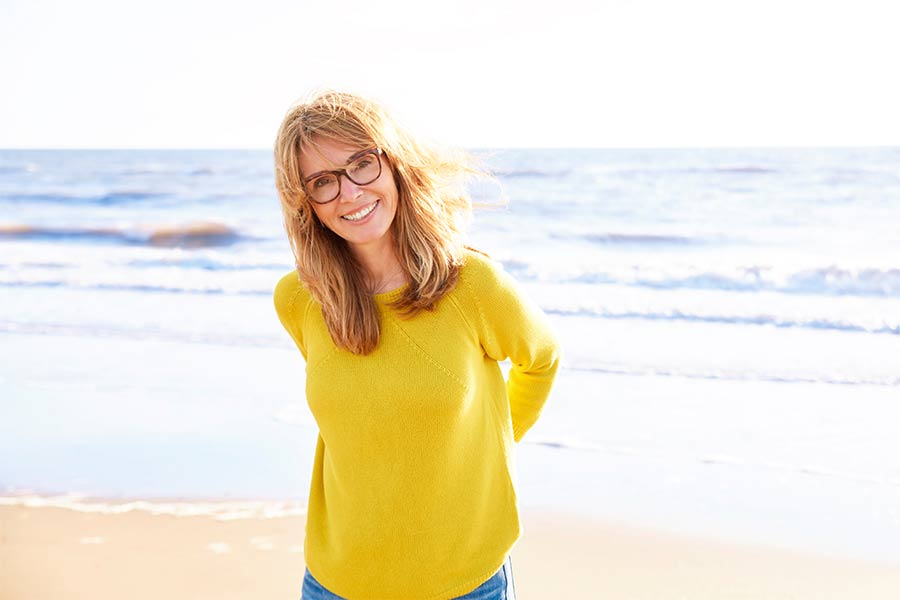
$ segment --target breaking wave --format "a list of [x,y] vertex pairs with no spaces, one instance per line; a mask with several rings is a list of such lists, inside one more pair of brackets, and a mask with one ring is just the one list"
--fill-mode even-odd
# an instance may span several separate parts
[[220,223],[210,222],[194,222],[185,224],[136,227],[132,228],[106,227],[40,227],[22,224],[10,224],[0,225],[0,240],[9,239],[19,239],[49,241],[77,241],[111,243],[165,247],[192,248],[226,246],[253,238],[241,234],[232,227]]

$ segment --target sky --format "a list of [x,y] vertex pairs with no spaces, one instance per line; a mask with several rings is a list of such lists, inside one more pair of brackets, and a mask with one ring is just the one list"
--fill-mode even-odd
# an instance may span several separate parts
[[225,0],[0,0],[0,148],[270,148],[287,107],[312,90],[327,87],[357,92],[378,99],[406,126],[432,140],[467,147],[614,147],[900,146],[900,79],[898,75],[900,4],[893,1],[717,0],[543,0],[467,0],[435,2],[424,0],[344,0],[340,2],[264,0],[237,3]]

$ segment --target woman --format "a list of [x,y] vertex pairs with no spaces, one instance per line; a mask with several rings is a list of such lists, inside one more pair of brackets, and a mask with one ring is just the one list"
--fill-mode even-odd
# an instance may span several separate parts
[[[471,205],[461,186],[461,177],[475,172],[464,158],[444,156],[421,145],[374,103],[350,94],[326,92],[288,110],[275,145],[276,183],[297,268],[278,281],[274,295],[278,316],[306,360],[306,398],[319,427],[308,505],[303,598],[394,599],[513,598],[509,552],[521,534],[514,481],[514,446],[538,418],[558,366],[558,345],[541,311],[524,299],[498,264],[463,245],[463,226]],[[506,383],[497,362],[510,358],[512,365]]]

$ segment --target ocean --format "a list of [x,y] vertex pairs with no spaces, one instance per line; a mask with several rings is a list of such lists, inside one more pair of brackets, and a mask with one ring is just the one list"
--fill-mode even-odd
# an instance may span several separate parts
[[[469,243],[499,260],[548,314],[564,345],[563,366],[542,417],[518,447],[519,504],[645,527],[855,558],[900,560],[900,148],[847,149],[476,150],[497,178],[472,185],[476,202]],[[156,506],[176,500],[194,507],[209,499],[259,500],[303,510],[317,431],[303,396],[303,360],[276,318],[271,297],[276,281],[293,267],[273,182],[271,152],[262,150],[1,150],[0,155],[0,495],[3,503],[148,500]]]

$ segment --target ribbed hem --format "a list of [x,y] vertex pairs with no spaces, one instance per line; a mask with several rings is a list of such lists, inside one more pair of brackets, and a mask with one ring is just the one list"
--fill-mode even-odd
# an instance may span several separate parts
[[[453,588],[431,596],[421,598],[421,600],[450,600],[467,594],[473,591],[483,584],[496,574],[505,565],[506,561],[510,556],[511,550],[504,557],[500,565],[491,569],[466,583],[458,585]],[[314,570],[318,570],[318,567],[311,568],[307,562],[306,567],[317,582],[328,591],[336,595],[340,595],[330,588],[331,583],[325,583]],[[385,600],[376,596],[371,596],[363,600]]]

